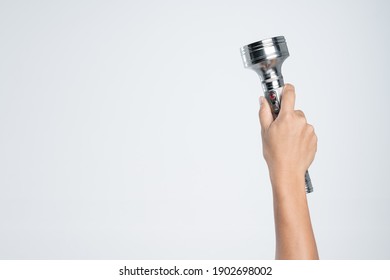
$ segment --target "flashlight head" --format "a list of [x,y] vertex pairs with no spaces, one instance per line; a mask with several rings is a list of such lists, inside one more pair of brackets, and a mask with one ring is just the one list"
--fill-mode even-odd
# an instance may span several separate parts
[[282,64],[289,54],[285,38],[283,36],[279,36],[252,43],[241,48],[241,53],[243,61],[245,67],[253,69],[259,76],[262,81],[264,91],[267,91],[279,88],[284,86],[283,75],[282,77],[281,68]]

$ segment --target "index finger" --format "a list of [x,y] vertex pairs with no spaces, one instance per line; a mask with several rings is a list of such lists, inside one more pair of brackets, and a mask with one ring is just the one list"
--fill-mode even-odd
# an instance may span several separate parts
[[280,113],[283,114],[289,111],[294,111],[295,101],[295,87],[290,84],[286,84],[283,89],[282,96],[281,108]]

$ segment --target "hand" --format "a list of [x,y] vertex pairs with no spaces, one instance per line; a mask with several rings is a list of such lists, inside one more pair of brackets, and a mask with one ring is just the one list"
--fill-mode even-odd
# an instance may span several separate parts
[[[282,97],[282,103],[280,112],[277,118],[273,120],[270,106],[264,97],[261,97],[261,107],[259,113],[261,127],[263,147],[263,154],[269,169],[271,181],[276,181],[280,179],[292,180],[296,178],[304,179],[304,174],[314,159],[317,148],[317,138],[313,126],[307,123],[304,113],[299,110],[294,110],[295,102],[295,90],[292,85],[286,84],[283,90]],[[272,184],[273,186],[278,185],[289,185],[287,184]],[[305,190],[302,186],[300,190]]]

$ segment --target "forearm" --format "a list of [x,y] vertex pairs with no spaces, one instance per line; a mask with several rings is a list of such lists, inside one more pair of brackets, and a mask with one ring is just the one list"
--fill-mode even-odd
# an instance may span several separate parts
[[304,113],[299,110],[294,110],[295,102],[295,91],[293,86],[286,84],[282,94],[283,104],[276,119],[273,118],[271,107],[264,97],[261,97],[261,107],[259,113],[262,134],[263,154],[269,169],[273,192],[273,196],[276,240],[276,259],[318,259],[318,253],[310,219],[309,211],[306,198],[304,175],[314,159],[317,148],[317,137],[312,126],[307,123]]
[[270,175],[273,188],[273,197],[276,240],[276,259],[319,259],[315,240],[312,228],[305,190],[304,176],[287,174],[271,174]]

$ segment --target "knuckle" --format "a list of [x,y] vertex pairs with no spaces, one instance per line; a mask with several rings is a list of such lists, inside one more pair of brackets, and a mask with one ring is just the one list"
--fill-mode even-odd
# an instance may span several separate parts
[[307,123],[306,118],[302,116],[297,117],[299,118],[299,123],[304,127],[306,127]]
[[306,119],[304,112],[301,110],[295,110],[296,115],[302,118]]

